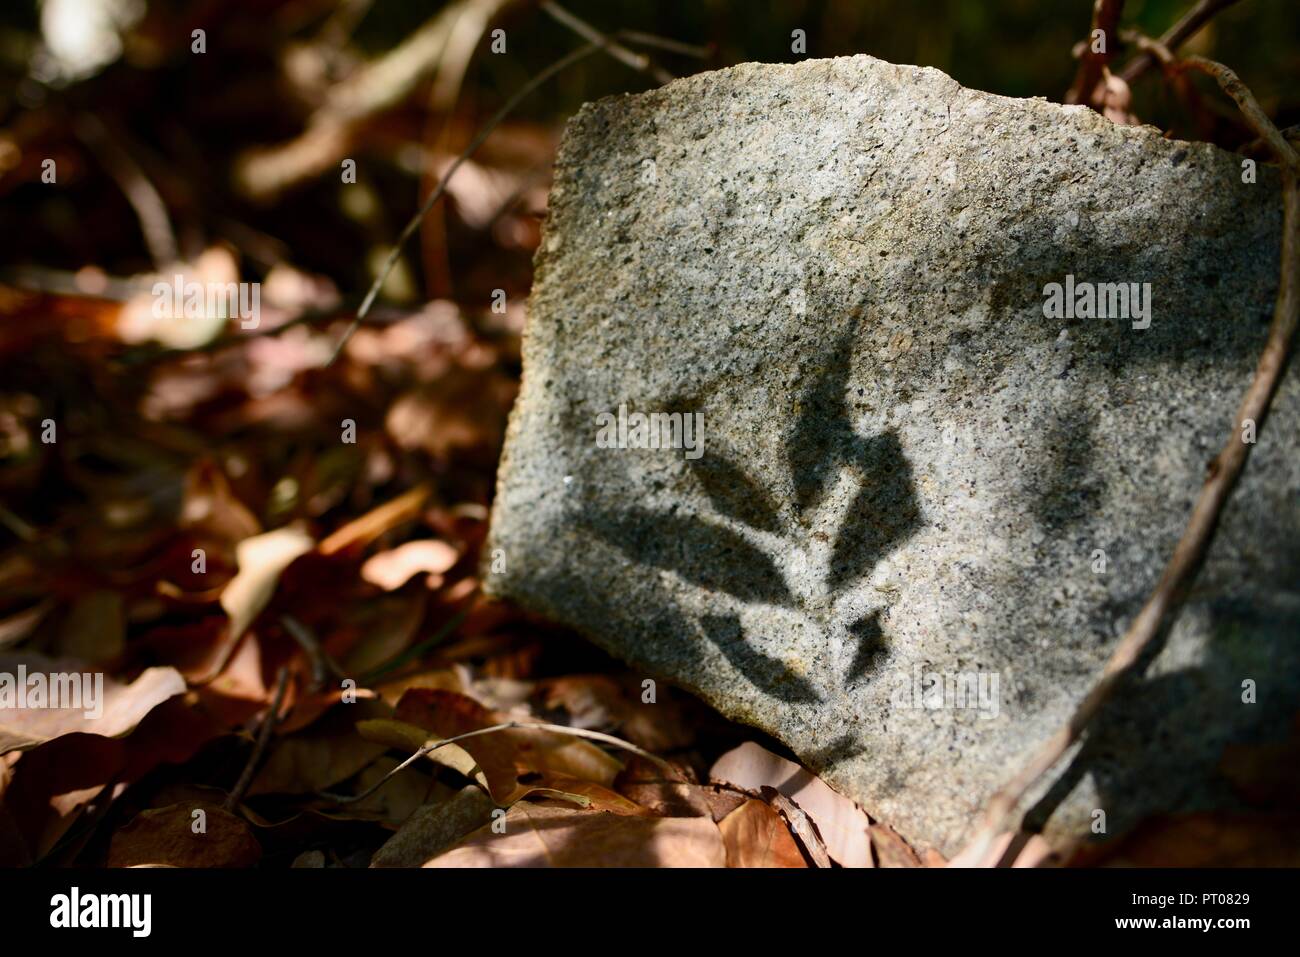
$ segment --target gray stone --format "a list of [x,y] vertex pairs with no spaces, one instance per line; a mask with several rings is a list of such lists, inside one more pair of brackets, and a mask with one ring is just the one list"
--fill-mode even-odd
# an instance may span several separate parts
[[[488,591],[573,627],[624,659],[693,690],[723,713],[773,733],[830,782],[914,841],[953,852],[988,798],[1070,714],[1158,578],[1255,367],[1277,288],[1280,182],[1271,167],[1243,184],[1240,158],[1209,145],[1164,140],[1155,128],[1119,128],[1089,110],[968,91],[941,72],[858,57],[781,65],[747,64],[584,106],[564,134],[525,335],[523,390],[509,426],[489,544]],[[1052,840],[1089,832],[1099,808],[1113,836],[1153,811],[1231,806],[1235,798],[1215,767],[1225,743],[1284,733],[1300,695],[1300,389],[1291,370],[1183,615],[1032,811]],[[600,447],[598,415],[628,411],[702,413],[702,451]],[[1047,317],[1046,288],[1085,283],[1150,283],[1150,317]],[[928,674],[987,678],[986,698],[935,697]],[[1246,680],[1257,682],[1257,704],[1242,703]]]

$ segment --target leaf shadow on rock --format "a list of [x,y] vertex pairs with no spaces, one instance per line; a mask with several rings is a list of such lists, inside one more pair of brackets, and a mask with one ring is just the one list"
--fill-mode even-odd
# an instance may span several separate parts
[[1056,534],[1072,529],[1095,514],[1105,496],[1105,477],[1093,467],[1097,454],[1094,438],[1095,417],[1090,417],[1081,402],[1057,414],[1047,432],[1046,445],[1050,464],[1044,484],[1032,490],[1031,513],[1046,531]]
[[794,425],[787,435],[785,443],[786,460],[793,487],[796,505],[801,515],[805,515],[819,503],[834,477],[836,466],[855,451],[861,440],[853,429],[846,397],[851,369],[853,334],[849,333],[841,336],[830,350],[820,358],[820,365],[796,404]]
[[[615,512],[587,511],[581,520],[587,529],[633,561],[672,572],[705,589],[721,591],[747,603],[760,602],[790,607],[795,602],[770,558],[730,530],[704,520],[689,520],[671,513],[657,514],[638,507]],[[660,633],[695,637],[690,642],[689,667],[702,663],[698,649],[706,643],[716,646],[733,666],[759,690],[787,703],[815,703],[822,699],[808,682],[781,662],[748,645],[737,615],[709,615],[695,624],[678,605],[665,595],[658,613]],[[728,567],[740,573],[727,574]]]
[[832,593],[840,591],[869,574],[882,559],[918,530],[921,524],[912,473],[896,433],[889,431],[867,438],[854,437],[854,442],[845,452],[850,463],[860,471],[863,484],[849,506],[835,540],[827,584]]
[[733,615],[710,615],[700,618],[700,625],[705,635],[744,676],[758,687],[765,689],[775,697],[788,703],[814,703],[823,700],[807,680],[796,674],[782,662],[758,651],[747,643],[739,618]]
[[794,599],[772,559],[733,531],[702,518],[688,517],[671,512],[656,513],[639,507],[628,507],[615,511],[589,509],[582,514],[580,521],[588,530],[635,562],[676,573],[701,588],[722,592],[747,603],[767,603],[787,607],[794,606]]
[[887,654],[887,643],[880,621],[881,611],[878,609],[852,623],[848,629],[858,642],[857,649],[846,680],[851,683],[857,679],[877,671]]
[[[897,433],[891,430],[863,437],[855,431],[848,398],[855,334],[850,327],[815,362],[815,370],[794,411],[793,423],[783,442],[797,517],[804,517],[822,501],[843,468],[855,473],[861,485],[843,514],[833,542],[824,588],[833,596],[869,575],[884,557],[914,533],[921,523],[913,476]],[[600,505],[586,508],[575,517],[584,528],[638,564],[673,572],[692,584],[746,602],[794,608],[802,607],[773,558],[738,532],[709,519],[673,512],[656,513],[639,506]],[[683,458],[688,471],[718,513],[752,529],[790,539],[798,536],[767,489],[740,465],[741,457],[714,435],[699,459]],[[747,642],[738,615],[708,615],[692,626],[678,610],[673,613],[688,634],[700,635],[723,653],[729,662],[758,688],[790,704],[822,701],[808,680]],[[847,629],[858,645],[844,680],[845,687],[878,670],[889,652],[878,609],[858,619]],[[699,408],[702,402],[678,396],[666,403],[668,408]]]
[[721,513],[757,530],[778,534],[783,530],[778,508],[762,485],[751,479],[737,463],[735,453],[719,451],[720,442],[716,438],[709,441],[709,447],[699,459],[686,459],[693,474],[714,506]]

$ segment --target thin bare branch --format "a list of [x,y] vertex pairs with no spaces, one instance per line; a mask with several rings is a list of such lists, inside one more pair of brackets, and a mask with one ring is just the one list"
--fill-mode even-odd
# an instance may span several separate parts
[[[514,0],[454,0],[414,31],[398,46],[363,66],[328,90],[323,103],[311,114],[302,133],[288,142],[244,152],[235,165],[234,178],[237,189],[258,201],[268,199],[306,179],[318,176],[337,165],[347,154],[362,123],[406,99],[428,76],[433,75],[435,87],[458,86],[459,78],[450,84],[447,78],[462,70],[465,52],[455,48],[457,38],[475,34]],[[449,50],[455,63],[445,63]]]
[[[1066,103],[1087,105],[1100,110],[1101,100],[1098,91],[1104,79],[1106,69],[1115,52],[1115,47],[1118,40],[1118,24],[1123,10],[1124,0],[1094,0],[1094,5],[1090,35],[1085,44],[1074,82],[1064,98]],[[1101,50],[1094,50],[1093,45],[1100,30]]]
[[712,55],[714,47],[690,44],[657,35],[629,29],[621,29],[614,34],[618,38],[632,43],[698,59],[706,59]]
[[651,76],[661,85],[672,81],[675,77],[657,65],[646,55],[634,52],[603,33],[551,0],[542,0],[540,8],[558,22],[588,42],[598,43],[613,57],[633,69]]
[[[1221,11],[1235,4],[1241,0],[1201,0],[1158,39],[1158,43],[1164,48],[1170,51],[1175,51],[1196,33],[1211,19]],[[1121,72],[1121,78],[1130,85],[1150,68],[1156,61],[1152,50],[1146,50],[1125,65]]]
[[281,616],[281,624],[307,655],[312,671],[312,683],[310,689],[313,692],[319,691],[331,677],[340,678],[344,677],[340,668],[324,650],[312,631],[295,617],[286,614]]
[[494,129],[529,95],[551,78],[573,64],[601,49],[600,43],[591,43],[570,53],[541,71],[509,98],[503,106],[490,118],[466,147],[455,159],[399,236],[362,302],[355,318],[343,335],[327,363],[327,367],[336,361],[350,338],[366,317],[388,276],[400,258],[402,248],[419,227],[423,219],[445,192],[451,178],[463,163],[479,149]]
[[79,138],[94,151],[109,174],[118,185],[136,214],[147,247],[155,265],[160,270],[167,269],[179,259],[179,249],[164,201],[156,189],[129,153],[94,115],[85,114],[78,117],[74,127]]
[[653,763],[670,776],[675,773],[670,764],[657,756],[631,743],[605,733],[584,729],[552,724],[510,721],[427,743],[390,771],[381,779],[362,793],[354,796],[345,796],[322,793],[321,796],[340,804],[355,803],[373,794],[399,772],[409,766],[421,757],[447,745],[487,734],[514,729],[527,729],[547,732],[597,741],[629,751]]
[[235,786],[228,795],[223,805],[225,810],[233,812],[251,785],[255,772],[268,745],[272,732],[280,719],[280,712],[287,687],[289,673],[288,668],[282,666],[278,672],[276,692],[272,703],[264,718],[253,750]]

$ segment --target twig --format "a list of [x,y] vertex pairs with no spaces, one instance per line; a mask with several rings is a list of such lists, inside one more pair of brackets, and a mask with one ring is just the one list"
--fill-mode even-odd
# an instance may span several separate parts
[[178,245],[162,198],[129,153],[110,134],[98,118],[85,113],[77,118],[74,129],[79,138],[97,154],[106,170],[115,181],[136,213],[146,245],[157,268],[166,269],[179,259]]
[[[1300,145],[1300,125],[1293,125],[1280,130],[1282,136],[1294,145]],[[1236,151],[1240,153],[1248,153],[1253,152],[1265,146],[1266,142],[1262,136],[1256,138],[1238,147]]]
[[1200,108],[1201,102],[1194,87],[1174,68],[1177,61],[1175,54],[1160,40],[1148,36],[1136,30],[1123,30],[1120,38],[1138,49],[1151,55],[1161,66],[1167,82],[1173,93],[1183,104],[1189,116],[1199,117],[1203,112]]
[[1224,505],[1232,493],[1253,447],[1240,437],[1244,421],[1252,420],[1261,431],[1289,358],[1300,312],[1300,158],[1261,108],[1251,92],[1230,68],[1200,57],[1190,57],[1175,64],[1177,70],[1193,69],[1210,75],[1237,104],[1247,120],[1274,152],[1282,166],[1284,211],[1279,290],[1269,334],[1252,381],[1239,406],[1230,436],[1210,467],[1183,534],[1158,583],[1103,669],[1102,677],[1082,701],[1064,727],[1050,737],[1028,763],[991,801],[968,849],[977,867],[995,865],[997,835],[1020,830],[1019,806],[1029,789],[1066,754],[1163,626],[1173,622],[1213,540]]
[[629,29],[621,29],[613,35],[630,43],[637,44],[703,60],[709,58],[713,53],[713,45],[703,46],[686,43],[657,35]]
[[326,367],[333,364],[368,313],[384,283],[400,257],[402,248],[419,227],[423,218],[445,192],[450,179],[461,165],[480,148],[490,134],[520,102],[553,76],[601,48],[600,43],[593,43],[573,51],[540,72],[508,99],[504,105],[492,116],[468,145],[454,160],[420,208],[402,231],[363,300],[355,318],[347,329],[327,362]]
[[[1067,104],[1084,104],[1099,110],[1101,104],[1095,94],[1105,76],[1106,68],[1115,52],[1115,46],[1118,39],[1118,24],[1123,10],[1124,0],[1094,0],[1094,4],[1090,37],[1086,42],[1075,79],[1065,98]],[[1099,30],[1102,34],[1102,50],[1094,51],[1091,45],[1093,35]]]
[[0,501],[0,523],[22,541],[32,543],[38,540],[39,536],[37,529],[17,514],[10,510],[4,503]]
[[551,0],[542,0],[540,8],[558,22],[588,42],[600,44],[611,56],[635,70],[649,75],[662,85],[672,81],[675,77],[654,63],[648,56],[634,52],[603,33]]
[[765,785],[760,788],[760,796],[782,816],[817,868],[831,868],[832,864],[827,847],[815,824],[797,803],[773,787]]
[[328,90],[323,104],[309,117],[305,130],[294,139],[275,146],[247,151],[237,161],[234,174],[237,188],[246,195],[261,201],[334,166],[348,153],[360,125],[373,116],[395,105],[409,95],[429,74],[438,72],[453,34],[463,17],[486,19],[495,17],[509,0],[453,0],[406,38],[399,46],[357,69],[354,73]]
[[1175,57],[1171,50],[1161,41],[1150,37],[1136,30],[1121,31],[1121,38],[1127,43],[1131,43],[1143,52],[1151,54],[1162,66],[1168,68],[1175,62]]
[[272,705],[263,720],[254,748],[237,783],[227,797],[223,805],[224,809],[231,812],[236,808],[251,784],[256,769],[268,745],[273,729],[279,722],[279,713],[287,687],[289,671],[287,667],[283,666],[278,670],[277,689]]
[[[1249,89],[1233,70],[1218,62],[1194,55],[1185,58],[1175,65],[1178,70],[1192,69],[1210,76],[1217,82],[1223,91],[1235,101],[1249,124],[1263,141],[1268,144],[1282,166],[1284,179],[1284,189],[1289,191],[1293,184],[1290,178],[1300,173],[1300,157],[1261,107]],[[1285,292],[1289,278],[1296,282],[1296,277],[1287,275],[1285,250],[1284,246],[1282,285]],[[1283,299],[1280,291],[1279,306]],[[1288,238],[1284,233],[1284,242]]]
[[653,763],[661,770],[669,774],[674,773],[671,765],[655,755],[629,742],[601,732],[559,725],[540,723],[535,724],[514,720],[427,743],[390,771],[375,784],[360,794],[352,796],[336,795],[319,791],[320,796],[340,804],[353,803],[364,799],[377,791],[394,776],[420,758],[444,746],[482,735],[513,729],[535,730],[598,741],[627,750]]
[[305,652],[311,665],[312,679],[311,692],[319,691],[331,677],[342,677],[341,670],[325,651],[310,629],[291,615],[286,614],[281,616],[281,624]]
[[[1175,51],[1216,14],[1241,0],[1201,0],[1198,4],[1187,13],[1159,38],[1159,45],[1170,51]],[[1156,60],[1151,51],[1143,51],[1140,55],[1129,62],[1121,71],[1121,78],[1130,85],[1153,65]]]

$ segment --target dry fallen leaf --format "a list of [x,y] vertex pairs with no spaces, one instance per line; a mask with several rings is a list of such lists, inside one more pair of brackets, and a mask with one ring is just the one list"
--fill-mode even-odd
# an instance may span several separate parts
[[[361,578],[387,591],[397,590],[417,574],[440,576],[452,568],[459,558],[457,550],[447,543],[437,539],[428,539],[408,542],[390,550],[377,553],[366,560],[361,569]],[[431,587],[441,582],[441,578],[429,579]]]
[[374,855],[370,867],[418,867],[488,822],[495,804],[482,790],[472,785],[468,785],[448,800],[421,806],[403,823],[399,829]]
[[735,787],[753,794],[759,793],[764,786],[771,787],[794,802],[815,824],[832,858],[843,867],[872,867],[873,863],[869,833],[870,819],[853,801],[837,793],[809,771],[770,752],[753,742],[747,742],[723,755],[710,770],[710,780]]
[[239,638],[265,607],[274,593],[280,575],[294,560],[312,549],[312,538],[296,528],[286,527],[245,539],[236,546],[237,561],[239,569],[223,591],[219,601],[230,618],[228,641]]
[[725,817],[718,825],[726,850],[727,867],[736,868],[805,868],[807,865],[796,843],[779,814],[762,800],[750,799]]
[[209,459],[200,459],[186,473],[179,525],[196,533],[211,536],[222,543],[234,544],[257,535],[261,530],[261,524],[235,494],[225,474],[216,463]]
[[372,818],[396,827],[406,820],[428,800],[434,788],[434,779],[419,768],[406,768],[386,781],[386,776],[400,764],[399,760],[387,755],[382,755],[356,775],[355,788],[358,793],[364,793],[384,780],[384,784],[362,799],[343,806],[339,811],[340,815]]
[[247,822],[216,805],[179,804],[144,811],[113,835],[107,862],[108,867],[164,866],[171,867],[241,868],[254,866],[261,857],[261,848]]
[[[158,704],[185,691],[185,681],[175,669],[168,667],[148,668],[127,686],[99,672],[84,671],[78,662],[49,658],[33,653],[0,653],[0,753],[27,749],[67,734],[82,733],[115,738],[130,731]],[[47,688],[51,685],[51,676],[75,679],[80,695],[84,684],[92,697],[99,697],[102,690],[102,700],[92,705],[103,713],[94,716],[86,711],[88,698],[81,698],[82,707],[19,707],[20,677],[24,677],[29,692],[38,674]]]
[[[671,775],[640,756],[633,755],[614,783],[616,790],[638,804],[661,816],[676,817],[712,817],[716,822],[726,814],[714,814],[710,794],[718,789],[697,784],[693,775],[678,769]],[[736,796],[736,802],[726,809],[729,813],[745,799],[734,792],[726,792]]]
[[626,816],[521,802],[513,806],[501,821],[494,822],[505,833],[496,833],[491,825],[479,829],[457,846],[425,862],[426,867],[724,867],[727,861],[719,828],[708,818],[665,818]]
[[[586,740],[529,728],[511,728],[467,739],[458,744],[475,759],[486,776],[492,796],[502,805],[512,804],[533,787],[545,786],[547,776],[558,774],[593,782],[609,788],[622,767],[622,763]],[[394,716],[397,720],[424,728],[443,739],[502,723],[502,717],[466,696],[447,690],[409,689],[400,700]]]
[[[357,732],[367,740],[414,753],[427,743],[437,740],[425,729],[392,719],[372,719],[357,722]],[[457,744],[450,743],[428,752],[424,756],[433,763],[452,769],[481,786],[484,791],[488,790],[487,780],[473,756]]]
[[922,862],[911,848],[892,828],[882,824],[872,824],[870,830],[870,835],[875,849],[878,866],[884,868],[913,868],[922,866]]
[[573,726],[614,733],[651,752],[665,752],[687,747],[694,741],[695,731],[674,698],[666,696],[653,705],[642,703],[640,686],[608,675],[581,674],[549,679],[538,684],[545,707],[549,709],[560,707],[569,712]]
[[344,525],[321,542],[318,551],[323,555],[327,556],[363,547],[385,533],[418,517],[431,492],[427,485],[420,485],[375,508],[366,514]]
[[300,794],[323,790],[351,777],[373,762],[387,749],[386,745],[367,741],[356,733],[355,721],[385,717],[387,708],[378,702],[362,701],[351,705],[342,705],[305,730],[276,740],[264,765],[255,778],[248,792],[249,796],[274,793]]
[[528,799],[556,798],[592,810],[632,816],[659,816],[649,809],[640,805],[619,793],[596,783],[557,773],[548,773],[541,777],[539,783],[531,786],[515,800]]

